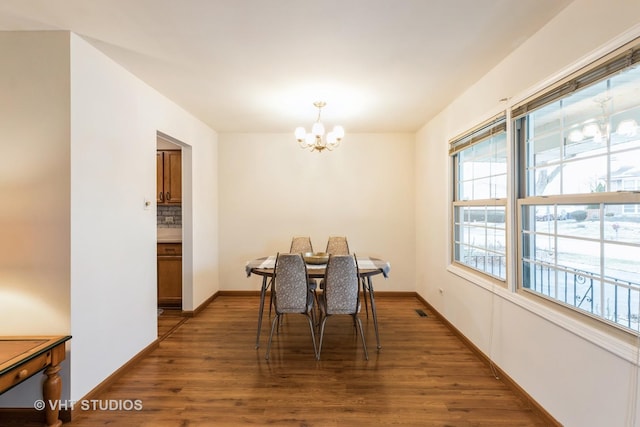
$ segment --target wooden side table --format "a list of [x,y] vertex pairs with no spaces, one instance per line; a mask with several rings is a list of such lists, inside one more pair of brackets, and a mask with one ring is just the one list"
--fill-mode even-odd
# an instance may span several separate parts
[[[72,336],[0,336],[0,395],[39,372],[43,370],[46,377],[43,386],[43,396],[46,425],[58,427],[63,423],[59,418],[59,413],[62,382],[58,373],[60,369],[59,365],[65,358],[65,342],[69,340]],[[53,406],[50,402],[56,402]]]

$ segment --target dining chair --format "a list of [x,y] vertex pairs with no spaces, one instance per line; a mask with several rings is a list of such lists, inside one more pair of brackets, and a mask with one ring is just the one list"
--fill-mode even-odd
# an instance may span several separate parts
[[[333,255],[347,255],[350,253],[348,244],[346,236],[330,236],[327,242],[326,253]],[[366,284],[363,277],[362,282],[362,288],[363,296],[366,296]],[[365,309],[368,317],[368,307],[366,298],[364,298],[365,305]],[[320,288],[324,290],[324,279],[320,283]]]
[[330,236],[327,242],[326,253],[333,255],[346,255],[350,254],[346,236]]
[[[313,249],[311,240],[309,236],[294,236],[292,239],[291,245],[289,253],[302,253],[300,254],[309,253],[313,253]],[[309,285],[313,292],[315,297],[318,285],[317,280],[313,279],[309,279]]]
[[[297,253],[301,254],[308,253],[312,253],[313,249],[310,237],[308,236],[293,236],[292,239],[290,248],[289,253]],[[271,312],[273,305],[273,292],[270,299],[269,316],[271,316]],[[314,292],[317,287],[317,284],[315,280],[310,279],[310,283],[314,288]]]
[[313,253],[313,249],[310,237],[306,236],[296,236],[292,238],[291,246],[289,252],[290,253]]
[[272,290],[273,295],[276,315],[273,320],[265,358],[269,360],[273,336],[275,329],[280,327],[281,319],[284,314],[297,313],[305,315],[309,323],[314,350],[314,354],[317,359],[317,349],[314,328],[315,319],[313,317],[314,294],[309,285],[307,269],[303,258],[301,254],[282,254],[278,253],[276,259],[274,273],[274,280]]
[[359,331],[362,342],[365,358],[368,361],[368,356],[362,323],[358,315],[360,309],[359,286],[359,274],[357,262],[355,255],[330,255],[325,272],[324,292],[318,296],[318,301],[320,312],[320,337],[317,354],[317,358],[319,361],[323,342],[325,326],[328,318],[333,315],[351,315],[353,319],[354,325]]
[[[295,254],[296,253],[301,254],[308,253],[312,253],[313,249],[310,237],[308,236],[294,236],[292,238],[289,253]],[[269,316],[271,316],[271,311],[273,304],[273,292],[270,299]],[[314,292],[317,287],[317,284],[315,280],[310,279],[311,286],[314,286]]]

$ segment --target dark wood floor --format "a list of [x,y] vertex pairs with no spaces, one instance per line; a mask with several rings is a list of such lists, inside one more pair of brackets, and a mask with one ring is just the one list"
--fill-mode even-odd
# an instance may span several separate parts
[[168,336],[178,327],[187,320],[187,317],[183,317],[181,310],[177,309],[168,309],[164,308],[159,314],[158,319],[158,338],[162,340]]
[[[414,297],[381,296],[377,298],[382,350],[376,351],[373,323],[363,315],[370,360],[364,361],[361,345],[348,316],[334,317],[328,320],[321,360],[315,361],[307,321],[302,315],[288,315],[281,333],[275,337],[270,362],[264,359],[270,322],[264,321],[260,349],[254,349],[258,297],[220,296],[197,316],[187,320],[169,334],[153,352],[100,396],[101,400],[140,401],[143,409],[127,411],[79,411],[69,426],[219,426],[257,425],[294,426],[367,426],[394,425],[429,426],[542,426],[546,423],[502,382],[493,376],[490,369]],[[428,316],[420,317],[415,309],[423,310]]]

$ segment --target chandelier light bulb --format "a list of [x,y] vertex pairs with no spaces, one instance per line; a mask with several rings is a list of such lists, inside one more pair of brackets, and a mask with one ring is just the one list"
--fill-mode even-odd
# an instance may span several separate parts
[[339,141],[344,137],[345,131],[344,133],[344,128],[341,126],[338,125],[333,127],[333,133],[338,141]]
[[568,140],[571,142],[579,142],[583,140],[585,138],[584,137],[583,133],[579,130],[576,129],[576,130],[571,131],[568,136]]
[[590,123],[590,124],[585,125],[582,132],[585,136],[591,138],[595,138],[601,135],[601,133],[598,124],[594,123]]
[[298,142],[301,142],[305,140],[306,132],[304,128],[302,127],[297,127],[295,130],[295,136]]
[[337,142],[337,138],[334,132],[329,132],[326,137],[327,144],[336,144]]
[[323,124],[319,122],[317,122],[313,124],[313,125],[311,133],[316,136],[322,136],[325,134],[325,130]]
[[626,119],[628,120],[623,120],[619,123],[615,132],[623,136],[632,137],[630,136],[635,136],[638,131],[638,125],[636,121],[632,119]]

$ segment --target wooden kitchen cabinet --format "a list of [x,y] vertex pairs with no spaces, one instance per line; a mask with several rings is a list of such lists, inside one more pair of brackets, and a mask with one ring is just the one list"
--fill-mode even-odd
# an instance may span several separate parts
[[181,192],[182,188],[181,181],[181,150],[157,150],[157,204],[171,205],[172,204],[181,204]]
[[157,250],[158,306],[169,308],[181,308],[182,304],[182,247],[181,243],[157,243]]

